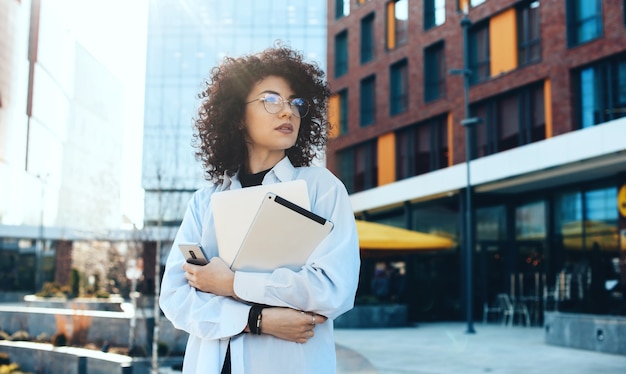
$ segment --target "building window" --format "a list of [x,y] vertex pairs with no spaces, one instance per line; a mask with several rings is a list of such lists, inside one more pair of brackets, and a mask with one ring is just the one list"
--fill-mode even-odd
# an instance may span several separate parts
[[577,126],[579,128],[586,128],[612,120],[626,116],[626,54],[621,55],[610,59],[604,60],[574,72],[575,85],[577,94],[577,102],[575,106],[579,111],[578,117],[580,122]]
[[339,104],[339,125],[340,135],[348,133],[348,115],[349,111],[348,100],[348,89],[344,89],[338,92]]
[[387,3],[387,48],[391,50],[408,43],[408,0],[397,0]]
[[335,77],[339,77],[347,73],[348,69],[348,31],[344,31],[335,36]]
[[391,66],[390,71],[390,115],[394,115],[408,111],[409,82],[408,81],[408,64],[407,60],[401,60]]
[[349,194],[373,188],[377,186],[378,178],[377,151],[377,147],[376,140],[372,140],[349,149],[338,152],[337,157],[338,157],[339,175]]
[[441,98],[445,96],[445,84],[446,70],[444,48],[444,42],[439,42],[426,48],[424,52],[424,81],[425,85],[424,90],[424,96],[425,102],[427,102]]
[[470,83],[474,84],[482,82],[489,78],[490,74],[490,59],[489,36],[489,30],[488,23],[484,22],[471,29],[469,33],[469,60],[471,73]]
[[350,13],[350,0],[335,0],[335,18],[338,19],[349,15]]
[[398,180],[407,178],[423,174],[439,169],[447,167],[449,162],[448,138],[447,133],[447,123],[446,116],[439,117],[411,126],[396,132],[396,175]]
[[519,66],[522,66],[541,61],[541,40],[540,17],[540,1],[532,1],[519,6],[517,13],[518,41],[518,52]]
[[476,147],[471,150],[472,156],[481,157],[514,148],[545,139],[544,90],[542,84],[534,84],[500,96],[486,100],[472,107],[473,116],[480,118],[481,122],[473,127],[473,134]]
[[619,272],[613,266],[620,257],[618,224],[619,214],[615,206],[619,190],[613,186],[594,186],[592,190],[581,189],[569,191],[555,197],[554,215],[555,247],[559,249],[558,256],[554,257],[558,262],[552,266],[553,273],[548,275],[551,284],[563,284],[570,289],[578,290],[570,295],[570,302],[562,302],[558,309],[567,312],[603,314],[615,314],[625,304],[616,303],[598,302],[598,290],[604,291],[606,282],[618,278]]
[[573,47],[590,41],[602,36],[602,11],[601,0],[567,0],[567,18],[568,46]]
[[445,0],[424,0],[424,29],[427,30],[445,23]]
[[364,79],[360,83],[360,126],[362,127],[370,125],[375,123],[376,105],[376,97],[375,82],[376,84],[375,74]]
[[361,65],[374,59],[374,50],[375,46],[374,37],[374,12],[365,17],[361,21],[361,38],[360,53]]

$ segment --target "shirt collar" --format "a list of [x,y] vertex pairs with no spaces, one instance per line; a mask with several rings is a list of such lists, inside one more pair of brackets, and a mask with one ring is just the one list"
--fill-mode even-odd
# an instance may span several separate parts
[[[277,183],[294,180],[295,168],[286,155],[282,160],[277,163],[268,173],[263,180],[263,184]],[[239,178],[239,170],[231,177],[224,172],[223,182],[218,189],[220,191],[242,188]]]

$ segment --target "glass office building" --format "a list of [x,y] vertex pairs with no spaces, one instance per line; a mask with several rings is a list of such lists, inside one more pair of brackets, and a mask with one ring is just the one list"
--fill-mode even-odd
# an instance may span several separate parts
[[259,51],[275,44],[277,40],[303,52],[306,59],[325,68],[326,50],[326,0],[274,0],[265,2],[197,0],[162,0],[150,2],[147,55],[143,166],[142,184],[145,191],[145,212],[144,219],[146,226],[155,226],[159,221],[165,226],[177,226],[182,218],[188,200],[193,192],[205,183],[201,165],[194,157],[192,126],[199,102],[198,97],[211,70],[226,56],[237,56]]

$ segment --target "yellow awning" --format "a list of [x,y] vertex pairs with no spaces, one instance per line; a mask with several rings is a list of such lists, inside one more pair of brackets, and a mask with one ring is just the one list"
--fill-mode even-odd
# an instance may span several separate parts
[[398,250],[405,251],[409,250],[420,251],[449,249],[455,247],[455,243],[451,239],[438,236],[376,223],[356,220],[357,231],[359,236],[359,241],[361,250],[370,251],[381,251]]

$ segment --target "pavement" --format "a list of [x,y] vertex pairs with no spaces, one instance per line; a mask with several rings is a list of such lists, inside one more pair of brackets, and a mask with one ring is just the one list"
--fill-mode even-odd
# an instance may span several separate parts
[[544,342],[544,330],[540,327],[504,326],[497,324],[473,324],[475,333],[467,334],[467,324],[461,322],[420,324],[412,327],[383,329],[335,329],[335,337],[337,349],[337,374],[434,374],[447,373],[476,374],[480,373],[525,374],[626,374],[626,355],[619,355],[548,345]]

